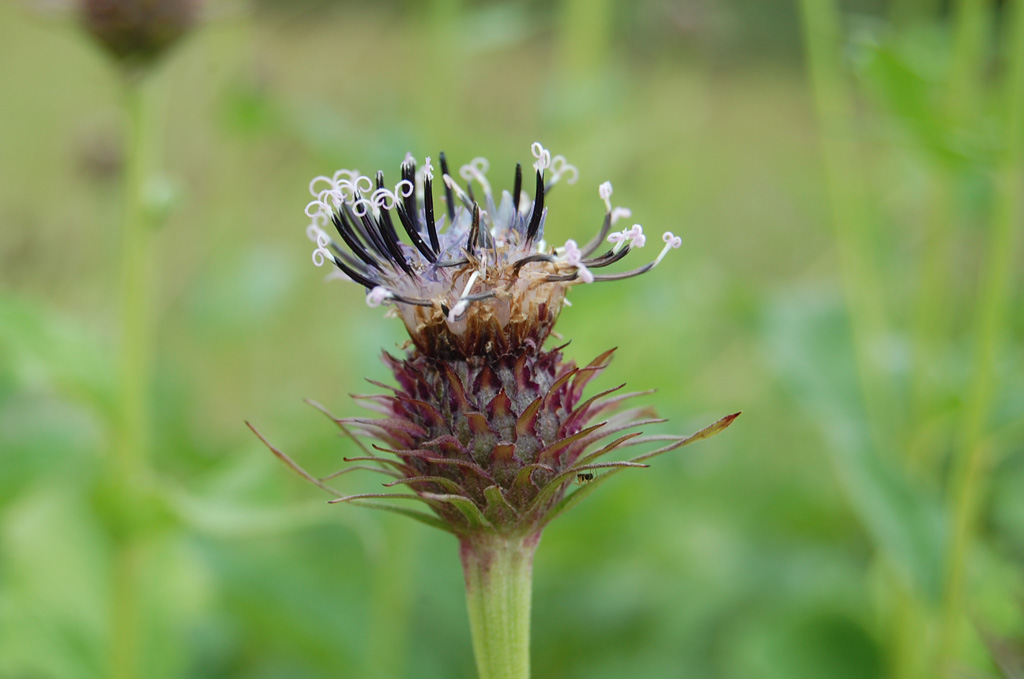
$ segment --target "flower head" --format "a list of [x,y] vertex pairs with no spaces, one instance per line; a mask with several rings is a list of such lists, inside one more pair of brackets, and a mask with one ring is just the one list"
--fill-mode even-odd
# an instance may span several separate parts
[[[603,223],[597,234],[581,248],[573,239],[554,249],[544,239],[547,215],[546,196],[561,179],[574,184],[579,175],[577,168],[536,143],[533,147],[535,179],[533,197],[525,195],[522,165],[516,165],[512,192],[504,191],[497,199],[486,176],[490,164],[483,158],[476,158],[459,170],[465,189],[450,172],[443,152],[440,156],[440,183],[428,156],[421,172],[410,154],[401,165],[401,179],[392,188],[378,171],[374,180],[350,169],[315,178],[309,186],[314,199],[305,210],[311,221],[306,232],[316,244],[312,259],[318,266],[331,262],[344,276],[365,287],[369,305],[394,304],[416,347],[425,354],[446,359],[520,352],[524,346],[540,347],[552,329],[571,285],[626,278],[650,270],[654,262],[626,272],[603,274],[600,270],[621,260],[645,242],[641,226],[633,225],[628,241],[609,234],[616,218],[630,211],[610,205],[611,183],[604,182],[598,191],[606,207]],[[434,188],[443,189],[443,206],[435,206]]]
[[79,5],[81,19],[85,27],[118,62],[132,67],[146,65],[157,59],[190,30],[197,18],[200,0],[80,0]]
[[[618,471],[719,432],[737,416],[732,414],[691,436],[643,436],[635,428],[659,421],[649,407],[618,409],[629,400],[649,392],[619,393],[623,385],[586,397],[585,387],[609,365],[611,350],[581,368],[562,357],[561,348],[543,348],[572,285],[623,279],[649,271],[681,240],[670,232],[663,235],[664,247],[654,261],[621,273],[602,273],[647,241],[640,224],[612,233],[613,223],[630,211],[611,206],[612,184],[603,182],[597,190],[606,210],[599,232],[582,247],[573,239],[554,249],[544,241],[547,193],[563,178],[573,184],[580,173],[563,159],[534,143],[535,188],[532,199],[524,194],[521,164],[516,166],[512,193],[504,191],[497,203],[486,175],[488,162],[479,157],[460,169],[465,188],[451,176],[444,154],[439,157],[444,204],[434,205],[435,172],[429,157],[419,172],[411,155],[401,165],[401,180],[391,189],[379,171],[374,180],[350,169],[315,178],[309,188],[315,199],[306,207],[315,265],[333,264],[344,277],[364,287],[368,305],[393,304],[411,336],[412,347],[405,357],[384,356],[398,386],[379,385],[390,393],[357,397],[381,418],[331,418],[362,450],[341,473],[367,469],[391,476],[385,487],[405,487],[411,492],[358,494],[335,500],[360,503],[391,498],[418,500],[428,505],[434,514],[379,504],[465,537],[482,532],[537,536],[544,525]],[[628,460],[601,462],[606,453],[647,444],[655,449]],[[280,457],[309,480],[332,492],[274,448]],[[369,448],[361,438],[375,440]]]

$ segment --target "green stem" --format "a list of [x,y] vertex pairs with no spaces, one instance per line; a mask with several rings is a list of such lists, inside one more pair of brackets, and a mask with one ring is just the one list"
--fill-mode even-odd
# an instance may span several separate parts
[[145,80],[132,80],[127,85],[128,140],[126,152],[124,214],[121,237],[120,288],[120,360],[119,392],[120,414],[116,466],[125,479],[134,479],[145,469],[147,460],[148,398],[150,363],[150,312],[151,230],[144,215],[143,194],[148,168],[149,121],[147,88]]
[[854,109],[840,62],[842,50],[839,12],[834,0],[801,0],[802,25],[813,96],[820,127],[825,180],[831,212],[845,296],[849,310],[859,381],[875,445],[882,450],[888,449],[899,422],[875,345],[884,334],[886,326],[885,291],[873,261],[871,202],[866,198],[863,177],[857,170],[861,163],[856,147]]
[[996,171],[995,184],[996,192],[989,243],[978,294],[972,379],[967,391],[961,429],[950,478],[953,504],[952,530],[947,563],[947,577],[940,643],[940,662],[947,665],[955,658],[960,630],[966,619],[964,595],[967,563],[972,544],[987,475],[991,446],[986,433],[998,386],[997,358],[1007,334],[1017,231],[1024,215],[1020,186],[1024,180],[1024,131],[1024,2],[1010,4],[1011,16],[1007,24],[1008,68],[1002,102],[1006,115],[1003,128],[1004,150]]
[[143,203],[143,192],[148,170],[149,123],[147,81],[142,77],[127,80],[126,88],[127,138],[119,289],[120,297],[119,398],[116,438],[110,478],[117,499],[112,528],[115,540],[111,615],[111,678],[130,679],[139,676],[141,607],[140,602],[141,556],[137,538],[131,528],[146,480],[148,467],[149,403],[151,335],[150,312],[151,234]]
[[[910,464],[923,472],[934,466],[940,442],[921,435],[929,433],[920,426],[928,424],[935,399],[933,382],[929,374],[941,361],[938,350],[940,341],[947,331],[949,303],[955,291],[951,286],[950,267],[951,237],[955,223],[957,183],[957,168],[946,162],[940,165],[932,182],[933,191],[928,201],[929,213],[921,262],[919,292],[915,317],[915,362],[912,380],[912,417],[918,426],[918,440],[907,447]],[[958,0],[954,9],[952,58],[946,80],[946,90],[941,114],[947,131],[959,135],[976,113],[983,95],[981,88],[984,59],[989,38],[989,18],[991,9],[989,0]]]
[[529,657],[530,615],[533,556],[539,541],[539,534],[524,537],[483,534],[461,538],[460,552],[465,576],[469,617],[479,679],[528,679],[530,674]]
[[937,21],[939,17],[938,12],[941,8],[941,0],[892,0],[889,11],[889,17],[892,23],[898,27],[902,27],[924,19],[932,21]]
[[[856,145],[854,105],[842,66],[841,20],[836,0],[800,0],[803,32],[813,96],[820,127],[825,180],[832,217],[845,297],[849,312],[858,378],[873,444],[880,451],[890,451],[893,441],[904,439],[905,424],[896,409],[891,388],[875,347],[886,330],[885,288],[874,261],[871,223],[874,217],[861,169],[862,163]],[[893,613],[893,669],[899,679],[913,676],[915,655],[920,639],[910,600],[900,598]]]

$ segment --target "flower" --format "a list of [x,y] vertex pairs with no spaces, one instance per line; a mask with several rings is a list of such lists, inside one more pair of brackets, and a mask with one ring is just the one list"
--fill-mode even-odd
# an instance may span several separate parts
[[[307,234],[316,244],[312,260],[319,266],[332,262],[341,276],[364,287],[369,306],[391,305],[405,324],[413,344],[405,357],[383,354],[398,386],[379,385],[390,393],[357,397],[381,418],[331,418],[364,452],[345,461],[356,463],[337,474],[366,469],[391,477],[384,487],[405,487],[410,492],[372,493],[338,497],[335,502],[374,503],[396,498],[426,503],[433,514],[389,504],[374,505],[399,512],[465,537],[482,534],[538,536],[545,525],[623,468],[648,466],[643,461],[720,432],[739,414],[730,415],[691,436],[644,436],[635,428],[662,421],[648,407],[618,408],[646,392],[621,393],[622,385],[586,398],[585,387],[607,367],[614,351],[607,351],[582,368],[563,357],[561,348],[543,348],[573,285],[618,280],[648,272],[682,241],[671,233],[663,234],[664,247],[654,261],[620,273],[602,273],[647,241],[640,224],[613,233],[614,223],[631,212],[611,206],[611,183],[598,186],[606,212],[599,232],[582,247],[572,239],[556,249],[545,244],[546,196],[562,178],[575,184],[579,171],[535,142],[532,147],[536,180],[533,199],[524,195],[521,164],[516,166],[513,188],[497,202],[487,179],[488,161],[478,157],[460,169],[466,189],[451,176],[444,153],[439,156],[445,203],[440,210],[434,206],[434,169],[428,157],[419,173],[410,154],[401,165],[401,179],[391,190],[379,171],[374,180],[350,169],[314,178],[309,187],[315,199],[307,205]],[[624,461],[600,461],[609,452],[647,444],[655,449]],[[331,491],[323,479],[315,479],[271,446],[275,453],[308,479]],[[332,225],[341,241],[327,234]],[[371,449],[359,437],[375,440]]]
[[[314,178],[309,186],[314,199],[305,210],[311,220],[306,233],[316,244],[312,260],[319,266],[331,261],[343,276],[365,287],[370,306],[393,303],[418,350],[426,355],[450,359],[518,352],[527,346],[539,347],[550,333],[571,285],[626,278],[649,271],[660,259],[633,270],[611,275],[594,271],[616,263],[645,242],[641,225],[635,224],[627,232],[608,234],[617,218],[630,212],[610,205],[611,183],[605,182],[598,191],[607,208],[602,228],[582,249],[573,239],[560,248],[550,248],[544,240],[546,194],[563,178],[574,184],[579,175],[577,168],[536,143],[532,145],[536,183],[533,200],[524,195],[522,169],[517,163],[512,194],[505,190],[497,203],[486,176],[488,161],[479,157],[461,168],[459,175],[469,183],[464,190],[449,172],[444,154],[439,155],[445,199],[443,211],[434,210],[434,168],[428,156],[421,172],[410,154],[401,165],[401,179],[392,189],[385,185],[382,171],[373,180],[350,169]],[[334,241],[327,231],[333,226],[341,241]],[[596,255],[606,238],[613,246]],[[410,243],[400,240],[399,225]],[[664,251],[681,245],[677,238]]]

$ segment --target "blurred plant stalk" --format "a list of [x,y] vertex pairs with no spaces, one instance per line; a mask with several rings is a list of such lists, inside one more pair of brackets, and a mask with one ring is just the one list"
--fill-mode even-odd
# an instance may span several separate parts
[[141,514],[149,481],[150,433],[150,398],[152,347],[152,226],[146,212],[143,193],[148,175],[151,143],[149,102],[151,85],[147,76],[125,78],[126,144],[123,219],[121,230],[120,271],[120,330],[118,431],[111,478],[118,501],[115,505],[119,521],[128,525],[115,527],[116,550],[113,577],[111,677],[121,679],[139,676],[139,632],[141,621],[140,595],[143,564],[139,537],[131,525],[134,517]]
[[[843,43],[839,8],[835,0],[801,0],[805,44],[813,94],[821,129],[825,174],[864,403],[875,445],[881,450],[908,450],[901,474],[908,476],[932,475],[938,488],[945,488],[946,527],[941,606],[897,576],[888,580],[895,601],[892,676],[906,679],[941,676],[967,661],[966,647],[972,612],[967,592],[968,568],[980,518],[980,508],[993,455],[990,427],[999,388],[997,359],[1009,333],[1013,257],[1022,216],[1021,187],[1024,180],[1024,8],[1021,2],[1007,3],[1001,27],[1007,48],[1005,73],[994,88],[986,88],[984,74],[995,6],[990,0],[959,0],[950,15],[951,57],[944,79],[945,99],[935,114],[947,135],[976,126],[985,109],[984,98],[994,89],[1001,144],[987,169],[993,185],[991,208],[981,219],[987,220],[986,240],[974,302],[972,366],[953,425],[952,441],[932,441],[929,426],[937,411],[929,374],[940,357],[938,343],[952,340],[947,308],[953,293],[949,271],[957,213],[955,196],[959,177],[948,164],[936,163],[932,170],[930,194],[937,199],[928,212],[922,251],[919,257],[917,302],[913,321],[915,354],[908,409],[898,409],[898,389],[872,350],[886,334],[896,331],[884,308],[887,300],[883,274],[875,264],[870,226],[877,218],[858,152],[854,94],[847,83],[842,61]],[[900,22],[938,19],[938,9],[930,3],[900,2]],[[939,458],[944,443],[952,451],[947,470]]]
[[106,51],[123,82],[126,125],[122,223],[120,237],[118,400],[111,465],[100,500],[114,549],[112,564],[109,676],[113,679],[133,679],[142,675],[141,651],[144,622],[142,597],[146,556],[144,542],[152,505],[150,460],[153,333],[153,275],[155,268],[152,237],[155,224],[145,198],[152,165],[153,121],[152,109],[153,66],[194,26],[198,5],[197,0],[157,0],[141,3],[128,0],[80,0],[79,18],[84,30]]
[[1013,260],[1024,213],[1021,194],[1024,183],[1024,31],[1024,2],[1008,3],[1009,16],[1005,42],[1009,49],[1002,91],[997,94],[1002,114],[1000,136],[1004,143],[998,154],[994,171],[995,193],[986,254],[977,296],[977,313],[974,320],[974,363],[960,426],[960,436],[954,453],[950,483],[953,502],[944,609],[939,648],[943,668],[949,666],[956,657],[957,641],[968,614],[965,598],[968,559],[979,521],[979,505],[986,488],[993,446],[988,429],[997,393],[998,377],[997,358],[1009,335],[1010,302],[1013,279]]

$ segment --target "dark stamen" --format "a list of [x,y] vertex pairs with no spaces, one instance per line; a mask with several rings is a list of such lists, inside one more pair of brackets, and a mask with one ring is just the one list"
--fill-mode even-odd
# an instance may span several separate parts
[[620,273],[612,274],[594,275],[594,281],[605,281],[620,280],[640,275],[650,270],[654,267],[654,262],[651,262],[639,268]]
[[415,178],[416,170],[416,166],[414,161],[402,164],[402,179],[409,182],[412,188],[408,196],[402,196],[402,202],[413,227],[417,232],[420,231],[419,224],[419,215],[416,200],[416,183]]
[[[481,224],[477,238],[476,244],[482,248],[489,248],[495,246],[495,241],[494,237],[490,236],[490,230],[486,224]],[[477,205],[477,210],[481,209]],[[498,261],[497,256],[494,261]],[[482,209],[480,215],[482,218]]]
[[361,221],[364,233],[370,237],[374,242],[382,258],[393,264],[397,264],[395,257],[381,231],[379,224],[370,211],[366,211],[368,212],[361,216]]
[[434,303],[430,301],[421,299],[411,298],[392,293],[390,299],[399,302],[411,305],[426,307],[433,307]]
[[513,266],[513,275],[517,276],[522,267],[531,262],[554,262],[556,257],[542,253],[536,253],[524,257],[516,261]]
[[544,181],[542,172],[538,170],[537,174],[536,193],[533,210],[526,236],[526,242],[531,242],[537,234],[540,226],[544,203]]
[[598,268],[610,265],[620,260],[626,256],[631,249],[628,245],[616,252],[612,249],[599,257],[584,261],[583,264],[589,268]]
[[345,214],[340,207],[332,216],[332,220],[340,236],[356,256],[367,264],[375,268],[379,269],[379,265],[377,261],[365,248],[352,229],[350,224],[346,220]]
[[[390,211],[382,207],[379,210],[378,227],[385,243],[394,260],[407,274],[412,275],[412,271],[402,250],[398,236],[390,216]],[[378,190],[383,188],[383,173],[378,171],[376,181]]]
[[605,214],[604,221],[600,230],[597,235],[582,248],[581,252],[581,256],[585,258],[590,256],[596,250],[606,238],[611,228],[611,212]]
[[480,219],[481,215],[479,206],[475,203],[473,205],[473,218],[471,227],[467,241],[467,251],[471,254],[476,250],[480,227]]
[[[620,280],[640,275],[647,272],[654,267],[654,263],[651,262],[643,266],[626,272],[612,274],[594,275],[594,281],[607,281]],[[561,282],[574,280],[578,278],[578,271],[568,274],[550,275],[545,278],[545,282]]]
[[376,274],[368,269],[364,263],[352,256],[338,244],[332,240],[329,244],[330,248],[334,253],[338,257],[350,267],[367,277],[375,276]]
[[460,298],[460,301],[472,302],[479,301],[492,298],[497,296],[497,293],[493,290],[491,290],[486,292]]
[[413,272],[402,249],[401,243],[395,230],[388,210],[380,209],[380,231],[386,245],[394,260],[405,273],[412,275]]
[[[447,210],[449,218],[449,223],[454,222],[455,214],[455,207],[453,195],[451,188],[445,182],[445,194],[447,206]],[[443,151],[440,154],[440,162],[443,175],[449,175],[446,157]]]
[[369,290],[377,286],[378,284],[372,281],[345,264],[339,257],[331,256],[336,266],[351,279],[367,288]]
[[513,192],[512,196],[513,202],[513,221],[512,226],[514,227],[516,218],[518,217],[522,185],[522,164],[517,162],[516,166]]
[[440,253],[439,243],[434,216],[434,209],[432,191],[432,182],[430,178],[424,177],[425,220],[432,250],[436,253]]
[[376,228],[366,214],[361,216],[357,215],[347,203],[342,203],[341,207],[349,224],[351,224],[359,233],[363,240],[369,244],[381,259],[390,262],[391,258],[387,249],[380,237]]
[[466,258],[461,258],[456,260],[442,261],[436,262],[436,266],[439,268],[446,268],[466,265],[470,261]]
[[396,205],[396,210],[403,226],[410,239],[419,252],[432,263],[436,261],[437,256],[427,245],[423,240],[419,232],[415,229],[410,217],[403,205],[400,203]]

